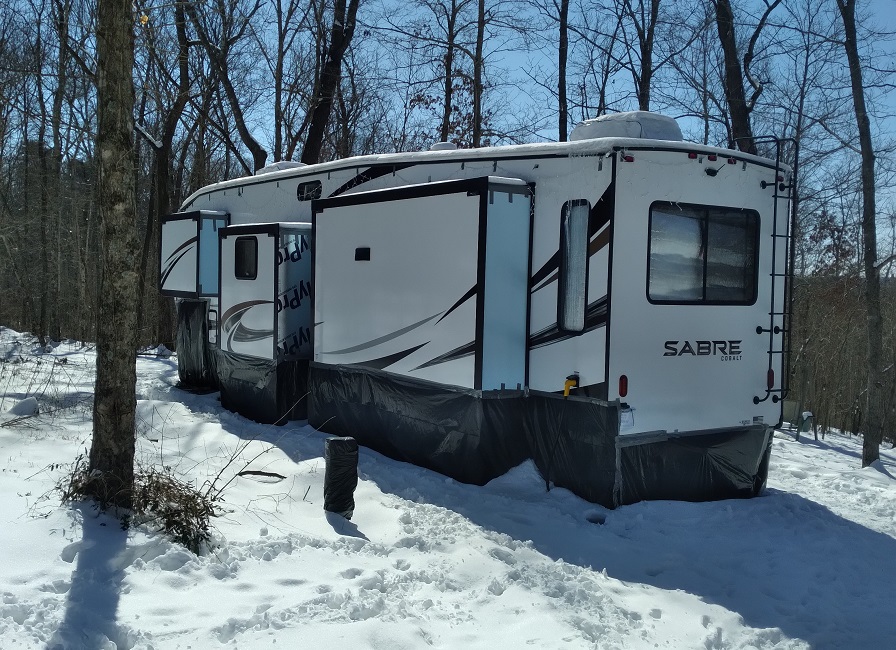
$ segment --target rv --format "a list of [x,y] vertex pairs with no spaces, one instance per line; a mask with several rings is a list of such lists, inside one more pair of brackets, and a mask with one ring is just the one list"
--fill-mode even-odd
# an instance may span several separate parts
[[[358,157],[310,166],[292,166],[205,187],[188,198],[179,214],[163,222],[163,267],[168,282],[188,283],[196,263],[186,256],[170,262],[202,226],[182,227],[185,215],[213,215],[229,224],[218,229],[219,280],[215,296],[173,284],[161,288],[181,300],[206,301],[204,330],[184,325],[213,359],[225,358],[222,398],[239,409],[241,386],[266,386],[280,363],[293,364],[268,390],[279,395],[252,418],[271,422],[304,414],[314,426],[468,482],[483,483],[531,457],[548,483],[564,486],[593,501],[612,506],[648,498],[702,499],[756,495],[766,479],[773,427],[780,422],[785,383],[790,172],[779,160],[685,142],[673,119],[637,111],[588,121],[575,129],[570,142],[459,150],[442,144],[431,151]],[[277,275],[276,263],[291,224],[300,229],[310,262],[288,280]],[[273,243],[253,249],[259,267],[251,281],[233,252],[240,238],[269,232]],[[288,322],[277,319],[296,297],[311,311]],[[263,307],[237,310],[237,301],[266,301]]]

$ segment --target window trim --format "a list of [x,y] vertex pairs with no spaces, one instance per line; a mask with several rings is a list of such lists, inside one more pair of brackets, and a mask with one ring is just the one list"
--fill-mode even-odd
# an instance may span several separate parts
[[[754,306],[758,300],[759,284],[760,248],[762,219],[758,211],[754,209],[717,205],[689,203],[664,200],[651,202],[648,212],[646,271],[645,284],[645,295],[649,303],[655,305],[714,306]],[[668,300],[652,298],[650,292],[653,221],[654,209],[661,206],[670,206],[703,211],[702,222],[708,224],[708,216],[710,211],[715,210],[741,213],[755,218],[753,261],[752,294],[747,300]],[[703,295],[706,296],[706,287],[708,255],[704,255],[703,266]],[[704,237],[708,237],[708,229],[703,229]]]
[[[588,251],[590,243],[589,228],[590,216],[592,207],[590,202],[586,199],[573,199],[562,203],[561,214],[558,253],[557,280],[557,326],[559,331],[573,335],[580,335],[586,331],[587,323],[587,313],[590,267],[590,256]],[[584,206],[588,209],[585,226],[585,246],[584,257],[585,261],[584,278],[584,290],[581,297],[582,307],[582,325],[580,329],[566,327],[564,316],[566,303],[566,278],[564,273],[566,244],[565,230],[564,226],[568,218],[571,207]]]
[[[255,236],[240,236],[236,238],[234,245],[234,277],[238,280],[252,281],[257,279],[258,275],[258,238]],[[237,273],[240,257],[239,253],[240,243],[244,241],[251,241],[254,249],[254,270],[252,275],[241,275]]]

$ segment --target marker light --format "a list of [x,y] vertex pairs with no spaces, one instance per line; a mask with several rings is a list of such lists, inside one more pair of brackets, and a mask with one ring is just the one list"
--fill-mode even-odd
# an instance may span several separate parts
[[767,375],[767,386],[770,391],[773,388],[775,383],[775,376],[774,369],[769,368]]
[[628,392],[628,379],[626,375],[621,375],[619,379],[619,397],[626,397]]

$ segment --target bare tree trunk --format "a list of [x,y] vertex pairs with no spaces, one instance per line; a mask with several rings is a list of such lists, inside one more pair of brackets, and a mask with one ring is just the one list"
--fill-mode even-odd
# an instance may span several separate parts
[[558,141],[563,142],[568,141],[568,111],[567,88],[568,31],[569,0],[561,0],[559,14],[559,32],[558,67]]
[[660,0],[650,0],[649,17],[647,21],[634,21],[638,32],[641,61],[637,90],[639,110],[650,111],[650,106],[652,79],[654,74],[653,53],[657,22],[659,15]]
[[[228,53],[212,41],[211,35],[205,29],[197,11],[195,1],[183,1],[182,5],[198,36],[198,40],[205,50],[213,67],[228,103],[235,126],[242,142],[249,150],[253,157],[254,172],[264,167],[268,154],[258,141],[254,137],[247,126],[241,103],[229,74]],[[256,3],[245,15],[241,17],[242,25],[238,33],[227,38],[228,47],[242,38],[250,23],[251,18],[255,15],[260,7],[260,3]]]
[[483,57],[484,36],[486,20],[485,15],[485,0],[478,0],[477,27],[477,33],[473,65],[474,69],[473,91],[473,110],[472,143],[473,148],[481,147],[482,133],[482,126],[483,68],[484,64]]
[[[190,97],[189,54],[189,44],[186,31],[186,18],[183,3],[179,1],[175,6],[175,24],[178,46],[177,66],[178,70],[178,91],[172,106],[165,116],[160,141],[150,143],[154,151],[151,186],[153,191],[144,239],[140,263],[141,274],[143,281],[137,304],[144,310],[143,291],[147,290],[157,307],[155,321],[151,326],[149,340],[173,349],[174,329],[173,301],[158,294],[158,259],[160,228],[160,221],[163,216],[173,211],[172,190],[173,167],[172,162],[173,143],[177,128]],[[165,62],[153,43],[153,56],[158,57],[158,65],[164,66]]]
[[137,269],[136,196],[134,184],[135,157],[133,135],[133,111],[135,99],[132,77],[134,61],[134,46],[132,6],[130,0],[99,0],[97,32],[97,86],[98,128],[96,149],[98,160],[98,199],[102,228],[103,256],[97,339],[97,376],[95,385],[93,439],[90,452],[88,493],[102,504],[129,507],[132,501],[134,454],[135,450],[136,316]]
[[53,137],[52,158],[52,186],[54,190],[55,224],[55,243],[54,252],[56,266],[54,290],[52,295],[51,334],[57,340],[62,338],[61,314],[60,305],[62,295],[61,284],[63,275],[62,268],[62,201],[62,154],[63,150],[62,137],[62,109],[67,93],[69,38],[69,22],[71,6],[68,2],[55,0],[53,10],[57,38],[59,43],[56,70],[57,78],[53,98],[51,125]]
[[726,98],[731,118],[732,138],[736,147],[745,152],[753,154],[757,153],[750,120],[750,112],[748,108],[744,88],[744,82],[740,59],[737,48],[733,11],[729,0],[714,0],[718,33],[724,56],[724,84]]
[[349,0],[346,7],[346,0],[336,0],[327,57],[322,72],[319,85],[312,101],[312,115],[300,162],[311,164],[319,162],[326,128],[331,113],[335,95],[341,80],[342,62],[354,34],[359,0]]
[[859,134],[861,157],[862,198],[863,202],[862,223],[866,310],[867,341],[867,378],[866,407],[863,444],[862,467],[868,466],[879,458],[879,448],[882,438],[884,419],[884,388],[882,368],[882,323],[880,293],[880,271],[877,265],[876,200],[875,193],[875,158],[868,115],[865,100],[862,68],[857,41],[855,11],[855,0],[836,0],[843,21],[845,33],[844,46],[849,65],[853,102]]
[[449,140],[453,95],[453,80],[454,65],[457,13],[457,3],[452,0],[446,19],[445,31],[447,36],[446,49],[444,57],[443,98],[442,120],[440,130],[440,140],[444,142]]

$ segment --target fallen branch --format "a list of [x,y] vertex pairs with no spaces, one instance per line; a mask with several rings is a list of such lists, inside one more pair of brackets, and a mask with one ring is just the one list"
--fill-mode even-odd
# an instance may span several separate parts
[[266,477],[277,478],[282,480],[287,478],[287,477],[277,473],[273,472],[269,472],[258,470],[244,470],[237,473],[237,476],[261,476]]

